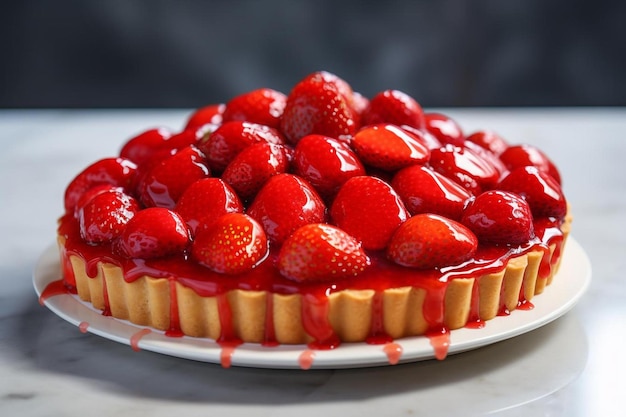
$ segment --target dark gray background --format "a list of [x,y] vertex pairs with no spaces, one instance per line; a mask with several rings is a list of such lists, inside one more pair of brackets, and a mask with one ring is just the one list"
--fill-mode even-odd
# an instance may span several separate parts
[[502,0],[384,1],[280,0],[198,1],[132,0],[72,1],[3,1],[0,10],[0,108],[194,107],[224,101],[237,94],[265,85],[288,93],[293,84],[310,72],[324,68],[348,80],[356,90],[368,96],[387,88],[401,89],[415,97],[424,106],[626,106],[626,1],[514,1]]

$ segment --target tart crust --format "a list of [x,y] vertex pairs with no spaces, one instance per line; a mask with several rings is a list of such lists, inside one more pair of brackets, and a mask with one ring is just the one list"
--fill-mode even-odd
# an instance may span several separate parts
[[[220,295],[206,297],[174,280],[144,276],[132,281],[125,280],[121,268],[111,263],[99,262],[96,276],[90,277],[87,273],[86,260],[76,255],[68,255],[75,280],[78,297],[101,310],[108,310],[113,317],[165,331],[171,330],[174,319],[181,332],[191,337],[240,340],[244,342],[263,343],[269,339],[280,344],[299,344],[311,342],[320,338],[308,333],[302,316],[306,295],[235,289]],[[552,266],[549,277],[539,277],[539,271],[544,251],[536,250],[510,259],[504,268],[498,272],[467,278],[450,279],[442,296],[443,312],[440,328],[452,330],[466,326],[471,321],[489,321],[502,312],[515,310],[522,301],[529,302],[550,284],[559,267],[560,259]],[[394,339],[425,334],[433,325],[426,317],[424,305],[427,294],[426,289],[409,286],[382,290],[341,290],[328,295],[328,322],[337,338],[342,342],[361,342],[367,339],[375,328]],[[572,219],[568,216],[562,226],[563,240],[550,246],[550,254],[563,251]],[[59,250],[65,255],[65,240],[59,236]],[[231,334],[224,334],[226,320]],[[221,311],[228,311],[228,317],[220,316]]]

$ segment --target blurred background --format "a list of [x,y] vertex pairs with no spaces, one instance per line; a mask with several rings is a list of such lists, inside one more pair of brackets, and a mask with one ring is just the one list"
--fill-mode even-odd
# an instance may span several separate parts
[[368,96],[387,88],[395,88],[414,96],[424,107],[463,106],[626,106],[626,1],[543,0],[513,1],[492,0],[388,1],[324,0],[309,1],[287,0],[106,0],[25,0],[0,3],[0,108],[191,108],[224,101],[240,93],[264,86],[286,92],[306,74],[323,68],[349,81],[354,89]]

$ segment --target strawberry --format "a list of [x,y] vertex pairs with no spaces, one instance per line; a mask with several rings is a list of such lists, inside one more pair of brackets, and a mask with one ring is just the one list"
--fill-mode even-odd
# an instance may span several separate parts
[[217,172],[223,172],[226,167],[243,149],[252,144],[260,142],[265,142],[277,144],[284,144],[284,139],[281,133],[277,130],[267,126],[243,121],[230,121],[223,124],[213,132],[201,139],[197,146],[206,155],[211,169]]
[[499,155],[506,150],[509,145],[501,136],[496,133],[492,131],[486,130],[481,130],[467,136],[466,140],[474,143],[491,152],[496,155]]
[[499,179],[499,174],[493,165],[469,149],[455,146],[448,144],[441,148],[437,149],[431,150],[431,157],[429,163],[433,169],[443,175],[456,181],[474,195],[480,194],[483,190],[492,189],[496,184]]
[[172,155],[153,166],[141,179],[137,188],[137,193],[142,203],[146,206],[156,206],[160,207],[173,208],[182,194],[189,185],[199,179],[207,177],[211,174],[208,167],[203,153],[193,146],[189,146],[176,152]]
[[248,199],[254,196],[268,179],[272,176],[277,174],[286,172],[289,165],[288,152],[284,146],[282,145],[265,142],[260,142],[249,146],[239,153],[227,166],[222,175],[222,179],[232,187],[242,199]]
[[278,255],[277,267],[281,274],[287,278],[297,282],[326,281],[356,276],[365,270],[370,264],[370,260],[361,247],[360,243],[346,232],[329,224],[316,223],[303,226],[296,230],[283,244]]
[[441,113],[427,113],[424,115],[425,121],[425,129],[436,137],[442,144],[451,144],[457,146],[462,146],[465,138],[465,136],[459,124],[451,118]]
[[434,213],[456,220],[460,219],[464,208],[471,195],[467,190],[452,180],[424,166],[415,165],[399,171],[393,178],[391,184],[404,203],[409,212],[413,215],[421,213]]
[[414,164],[422,164],[427,162],[430,156],[430,150],[421,142],[420,137],[391,124],[378,124],[367,126],[356,133],[351,143],[352,147],[363,163],[380,169],[392,171]]
[[339,89],[336,80],[328,81],[326,73],[315,73],[300,81],[289,93],[281,121],[280,128],[291,144],[296,144],[302,137],[312,134],[319,134],[343,140],[351,137],[356,132],[357,126],[354,112],[350,104],[344,95],[346,92]]
[[301,178],[291,174],[277,174],[268,180],[258,193],[248,209],[248,214],[262,225],[272,243],[280,244],[298,228],[306,224],[324,222],[326,214],[326,208],[320,197],[310,184]]
[[93,244],[98,244],[111,241],[120,235],[129,221],[139,210],[139,204],[134,198],[117,189],[113,188],[99,193],[94,196],[79,210],[78,217],[81,236],[86,243]]
[[83,194],[92,187],[105,184],[123,188],[125,191],[129,191],[132,187],[137,168],[136,164],[125,158],[105,158],[90,165],[77,175],[70,183],[66,189],[64,199],[64,205],[67,212],[73,212],[78,201]]
[[224,274],[237,274],[246,272],[252,269],[265,259],[268,253],[268,244],[266,235],[260,224],[248,215],[241,213],[228,213],[219,217],[211,228],[200,230],[195,238],[191,251],[194,258],[201,264],[216,272]]
[[193,112],[189,117],[187,121],[185,126],[185,130],[198,128],[203,125],[209,124],[216,125],[221,125],[223,117],[222,114],[224,113],[226,106],[223,104],[212,104],[200,108]]
[[120,157],[128,159],[139,165],[143,164],[152,157],[155,152],[163,147],[165,143],[173,134],[169,129],[161,127],[147,130],[133,137],[127,141],[121,149],[119,153]]
[[429,269],[459,264],[468,260],[475,254],[478,244],[476,236],[466,227],[460,223],[442,216],[431,214],[418,214],[400,225],[393,235],[387,249],[387,256],[396,263],[403,266],[421,269]]
[[368,108],[364,111],[362,119],[362,125],[368,125],[386,123],[398,125],[406,125],[421,130],[424,126],[424,116],[423,109],[417,101],[406,93],[396,90],[386,90],[376,94],[370,101]]
[[129,221],[120,237],[119,244],[122,251],[129,258],[151,259],[184,253],[190,242],[190,234],[184,221],[179,214],[166,208],[158,207],[151,207],[140,211]]
[[378,250],[386,247],[392,234],[399,225],[407,219],[409,215],[402,201],[390,185],[380,179],[369,176],[359,176],[348,179],[339,190],[333,202],[330,212],[332,223],[336,225],[360,241],[365,249]]
[[267,88],[261,88],[240,95],[230,100],[226,105],[223,115],[223,121],[226,122],[236,120],[256,123],[274,128],[279,128],[280,121],[286,102],[286,95],[278,91]]
[[88,189],[85,193],[83,193],[80,197],[77,202],[74,209],[74,216],[77,220],[79,218],[80,212],[85,206],[90,201],[96,196],[103,193],[113,191],[117,191],[124,192],[123,188],[114,186],[109,184],[100,184]]
[[401,128],[418,137],[422,143],[430,150],[439,148],[444,145],[431,133],[426,130],[417,129],[407,125],[400,125]]
[[198,229],[211,227],[216,220],[224,214],[232,212],[243,212],[243,206],[235,191],[222,179],[210,177],[212,178],[203,178],[196,181],[189,185],[178,200],[176,205],[175,210],[185,221],[193,233],[196,233]]
[[509,172],[507,168],[497,155],[490,151],[473,142],[466,140],[464,143],[463,148],[468,149],[481,158],[485,160],[489,163],[489,165],[493,166],[497,172],[499,177],[501,177]]
[[505,191],[491,190],[478,195],[466,208],[460,221],[473,232],[481,243],[499,245],[517,245],[525,243],[534,237],[533,217],[528,203],[519,195]]
[[293,169],[295,174],[299,175],[313,185],[323,198],[332,198],[343,183],[353,176],[365,175],[365,169],[357,157],[347,144],[338,140],[322,135],[307,135],[300,140],[294,149]]
[[550,160],[546,154],[539,149],[531,145],[523,144],[508,147],[505,151],[500,154],[499,157],[506,167],[510,170],[523,166],[535,166],[540,170],[546,172],[550,175],[561,185],[561,177],[559,172],[554,163]]
[[563,193],[560,186],[554,178],[547,173],[533,166],[518,167],[512,171],[504,178],[500,182],[497,188],[506,191],[512,192],[517,194],[524,198],[528,203],[530,207],[534,218],[553,217],[562,220],[565,216],[567,212],[567,204]]

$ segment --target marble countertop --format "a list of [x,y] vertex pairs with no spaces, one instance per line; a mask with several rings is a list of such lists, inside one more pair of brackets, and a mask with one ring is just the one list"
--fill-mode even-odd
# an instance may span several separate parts
[[622,352],[626,343],[626,285],[622,272],[626,267],[626,226],[623,216],[626,211],[626,176],[621,168],[626,154],[626,109],[616,108],[571,109],[445,109],[469,132],[482,128],[494,129],[512,143],[528,143],[540,146],[559,166],[575,218],[572,235],[592,260],[593,279],[585,295],[568,314],[539,329],[490,346],[448,357],[445,361],[431,360],[394,366],[343,370],[275,370],[221,366],[144,351],[136,352],[125,345],[82,331],[39,305],[32,283],[32,272],[41,253],[53,243],[65,186],[80,169],[102,157],[116,154],[124,140],[147,128],[156,126],[181,127],[188,112],[161,110],[0,110],[0,229],[3,235],[0,246],[0,416],[169,416],[175,413],[182,416],[217,415],[221,416],[416,415],[592,416],[624,415],[620,411],[626,363]]

